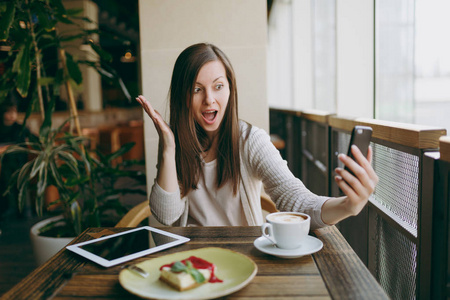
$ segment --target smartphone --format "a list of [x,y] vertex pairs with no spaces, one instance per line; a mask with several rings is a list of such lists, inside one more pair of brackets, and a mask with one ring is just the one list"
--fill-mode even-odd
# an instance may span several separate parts
[[[353,128],[349,145],[347,155],[356,161],[351,151],[351,147],[352,145],[356,145],[360,150],[364,156],[365,157],[367,157],[368,149],[368,148],[370,144],[372,133],[372,128],[367,126],[360,126],[358,125]],[[354,175],[346,166],[345,169]]]

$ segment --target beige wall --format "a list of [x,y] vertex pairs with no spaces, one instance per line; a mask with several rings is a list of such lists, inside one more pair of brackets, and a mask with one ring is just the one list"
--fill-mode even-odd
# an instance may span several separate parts
[[[266,52],[267,30],[267,15],[266,0],[191,0],[187,1],[175,0],[139,0],[141,75],[143,93],[151,103],[165,118],[169,121],[167,96],[173,65],[180,52],[187,47],[198,42],[208,42],[216,45],[224,51],[232,62],[236,74],[239,97],[239,112],[240,118],[268,131],[268,107],[266,93]],[[148,189],[150,189],[156,175],[156,165],[158,138],[157,134],[150,119],[145,115],[145,139]]]

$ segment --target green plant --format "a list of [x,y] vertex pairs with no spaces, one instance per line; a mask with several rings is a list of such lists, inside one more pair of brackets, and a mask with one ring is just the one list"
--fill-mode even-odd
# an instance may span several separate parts
[[[24,99],[28,99],[29,103],[25,121],[31,112],[39,110],[43,121],[48,104],[55,98],[58,99],[60,95],[60,87],[65,86],[69,98],[71,114],[79,136],[81,131],[79,124],[77,110],[71,86],[80,86],[83,81],[80,65],[85,65],[95,69],[110,82],[118,84],[130,102],[131,98],[127,89],[118,75],[110,65],[113,56],[103,50],[98,43],[94,42],[99,34],[106,35],[97,29],[85,29],[93,26],[82,26],[94,24],[91,20],[80,15],[83,9],[65,9],[61,0],[10,0],[0,2],[0,41],[4,42],[5,48],[9,48],[8,55],[0,61],[5,64],[5,70],[0,85],[0,104],[14,88]],[[78,48],[81,44],[85,44],[97,54],[97,58],[91,60],[80,58],[70,54],[71,50]],[[64,24],[67,29],[61,30],[59,24]]]
[[[29,101],[24,123],[32,112],[40,111],[42,122],[38,137],[33,137],[27,142],[12,146],[0,157],[2,161],[6,155],[25,153],[29,155],[29,161],[13,174],[7,193],[16,187],[18,191],[18,207],[22,208],[27,198],[33,193],[37,215],[42,215],[47,211],[44,199],[45,190],[50,186],[56,186],[60,198],[56,201],[64,217],[62,224],[51,224],[44,230],[57,228],[56,236],[73,236],[79,234],[83,228],[90,226],[100,226],[110,210],[120,214],[126,210],[118,200],[118,195],[134,191],[117,189],[115,183],[125,176],[137,179],[142,183],[143,174],[126,168],[127,162],[113,166],[112,161],[127,151],[133,145],[125,145],[115,153],[108,155],[86,151],[84,147],[85,138],[80,137],[81,133],[77,110],[72,88],[80,86],[83,81],[80,65],[85,65],[95,69],[110,82],[118,84],[127,98],[131,98],[125,86],[116,72],[109,65],[112,55],[102,50],[96,41],[96,35],[105,34],[96,29],[88,29],[81,24],[94,24],[91,20],[80,15],[81,9],[66,10],[61,0],[10,0],[0,2],[0,40],[9,51],[5,57],[0,57],[0,62],[6,66],[0,82],[0,104],[12,90],[16,90],[20,96]],[[67,122],[57,128],[52,128],[52,119],[55,103],[59,98],[61,86],[65,88],[69,98],[70,122],[75,124],[76,134],[71,130],[67,131]],[[97,59],[89,60],[70,55],[71,50],[81,44],[88,45],[97,55]],[[62,32],[60,24],[67,25]]]
[[[46,204],[44,200],[46,188],[52,185],[56,186],[59,193],[59,199],[49,205],[59,204],[60,212],[65,217],[56,223],[51,223],[41,230],[41,234],[52,236],[75,236],[81,233],[86,227],[98,227],[104,225],[111,213],[119,217],[128,210],[120,201],[120,195],[136,193],[145,195],[145,190],[134,187],[145,186],[145,174],[139,170],[131,168],[141,163],[136,161],[126,161],[113,165],[113,161],[120,157],[132,148],[134,143],[125,144],[116,152],[106,155],[98,151],[91,152],[85,151],[83,146],[86,138],[73,135],[65,131],[66,123],[55,129],[51,129],[51,111],[47,109],[47,113],[38,137],[31,137],[29,141],[11,146],[0,156],[0,163],[8,156],[27,152],[29,158],[28,162],[12,174],[7,193],[16,187],[18,191],[18,205],[21,210],[27,201],[27,197],[33,196],[36,212],[41,217],[46,211]],[[117,182],[125,177],[133,183],[125,188],[117,187]]]
[[[121,202],[120,198],[126,195],[129,196],[133,194],[146,195],[145,187],[146,183],[146,174],[141,170],[144,162],[133,160],[124,160],[114,163],[134,146],[134,143],[127,143],[115,152],[106,155],[97,150],[93,152],[86,152],[85,157],[88,161],[87,165],[79,164],[81,177],[72,177],[66,183],[76,193],[76,197],[81,199],[84,211],[83,215],[82,229],[89,227],[111,226],[117,223],[117,218],[122,216],[129,210]],[[127,181],[125,185],[121,185],[120,181],[126,179]],[[84,167],[88,165],[90,166],[89,171]]]

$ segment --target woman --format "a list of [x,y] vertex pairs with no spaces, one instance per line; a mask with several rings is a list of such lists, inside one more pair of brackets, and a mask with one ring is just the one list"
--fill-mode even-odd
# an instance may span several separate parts
[[158,173],[150,195],[150,207],[156,219],[166,225],[176,224],[182,226],[259,225],[263,224],[260,202],[260,195],[262,185],[280,211],[299,211],[311,215],[311,229],[334,224],[347,217],[358,214],[363,208],[374,189],[378,179],[371,165],[372,152],[370,148],[366,159],[357,148],[351,149],[359,165],[346,155],[341,154],[339,158],[357,177],[340,168],[336,169],[336,180],[346,197],[334,198],[318,196],[309,191],[300,180],[294,177],[266,132],[238,119],[237,88],[233,69],[228,59],[222,51],[213,45],[201,43],[193,45],[184,50],[177,59],[174,67],[169,94],[170,102],[170,126],[166,124],[161,116],[142,95],[136,98],[153,121],[160,138],[160,146],[158,158]]

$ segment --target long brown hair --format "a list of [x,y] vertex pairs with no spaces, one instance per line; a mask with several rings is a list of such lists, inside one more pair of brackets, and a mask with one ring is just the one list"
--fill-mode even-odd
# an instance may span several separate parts
[[199,43],[186,48],[177,58],[173,71],[169,95],[170,101],[170,125],[175,137],[176,147],[176,164],[178,180],[180,184],[181,192],[183,196],[187,195],[192,189],[196,189],[202,167],[202,153],[210,148],[210,142],[201,126],[194,120],[193,112],[189,109],[197,76],[202,66],[211,61],[220,61],[224,65],[228,82],[230,87],[230,95],[224,117],[220,126],[217,153],[217,188],[222,186],[230,180],[233,187],[233,194],[236,196],[240,180],[239,131],[237,93],[235,75],[230,62],[224,53],[214,45],[203,43]]

